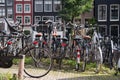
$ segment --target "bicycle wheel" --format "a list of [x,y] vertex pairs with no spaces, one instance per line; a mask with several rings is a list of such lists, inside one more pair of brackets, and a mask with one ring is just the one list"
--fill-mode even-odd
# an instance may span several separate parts
[[48,50],[37,47],[33,47],[35,48],[30,48],[30,49],[26,51],[25,67],[24,72],[29,76],[35,78],[39,78],[44,76],[48,74],[52,67],[52,59],[49,51]]
[[100,47],[97,47],[95,53],[96,66],[96,73],[100,73],[98,72],[102,69],[101,68],[103,61],[102,52]]

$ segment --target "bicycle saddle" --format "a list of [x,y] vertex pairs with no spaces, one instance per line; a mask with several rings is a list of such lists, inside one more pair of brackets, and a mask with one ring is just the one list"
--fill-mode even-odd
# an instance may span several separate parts
[[62,40],[68,41],[68,38],[67,37],[63,37]]

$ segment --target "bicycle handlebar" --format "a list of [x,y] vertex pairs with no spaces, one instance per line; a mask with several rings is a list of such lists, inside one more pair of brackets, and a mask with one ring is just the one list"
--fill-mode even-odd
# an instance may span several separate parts
[[4,17],[4,19],[8,26],[10,30],[10,32],[20,32],[22,31],[18,30],[14,28],[20,26],[18,25],[14,25],[14,26],[10,24],[8,20]]

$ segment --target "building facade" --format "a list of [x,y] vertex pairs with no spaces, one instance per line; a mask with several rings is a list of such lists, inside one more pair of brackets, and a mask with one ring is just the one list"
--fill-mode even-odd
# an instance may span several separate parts
[[0,30],[6,30],[4,21],[3,17],[5,17],[9,19],[11,21],[13,21],[14,14],[13,11],[14,13],[13,4],[14,4],[13,0],[0,0]]
[[33,9],[32,5],[33,6],[32,2],[34,1],[32,0],[14,0],[14,21],[18,20],[19,21],[22,23],[20,24],[24,26],[24,29],[28,29],[33,22],[32,23],[33,20],[33,16],[32,18],[33,12],[32,8]]
[[0,0],[0,17],[5,17],[13,19],[13,3],[14,5],[13,0]]
[[40,26],[39,27],[40,30],[37,31],[43,31],[41,30],[46,29],[47,26],[44,24],[44,22],[50,19],[50,20],[54,21],[58,21],[59,18],[58,13],[62,8],[62,6],[61,2],[62,4],[61,0],[33,0],[33,24],[40,22],[41,22],[42,25]]
[[[107,35],[115,37],[119,37],[120,35],[120,0],[95,0],[94,3],[94,15],[97,21],[97,23],[99,27],[99,33],[100,31],[102,35]],[[115,40],[115,43],[119,43],[119,41],[117,40]]]

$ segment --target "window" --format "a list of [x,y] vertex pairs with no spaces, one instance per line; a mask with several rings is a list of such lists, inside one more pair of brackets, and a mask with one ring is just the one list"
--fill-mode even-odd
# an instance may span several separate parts
[[47,12],[52,12],[52,1],[51,0],[47,1],[49,0],[45,0],[44,5],[44,11]]
[[7,13],[8,18],[12,18],[13,16],[13,12],[12,8],[8,8]]
[[22,4],[17,4],[16,7],[16,13],[22,13]]
[[54,21],[54,17],[52,16],[43,16],[42,19],[44,21],[46,21],[50,19],[50,20]]
[[61,1],[55,0],[54,1],[54,5],[53,9],[54,7],[54,12],[57,12],[61,10],[62,6],[61,5]]
[[119,19],[119,5],[115,4],[111,4],[113,5],[110,5],[110,21],[118,21]]
[[22,16],[17,16],[16,19],[18,21],[21,23],[23,23],[22,20]]
[[107,34],[107,26],[105,25],[99,25],[99,32],[101,35],[102,36],[108,35]]
[[43,12],[43,1],[35,1],[35,12]]
[[2,8],[0,10],[0,17],[6,16],[5,15],[5,10],[6,9]]
[[24,19],[24,23],[28,25],[30,24],[30,16],[25,16]]
[[8,8],[7,12],[8,14],[12,14],[13,12],[12,8]]
[[[111,25],[110,28],[110,35],[113,37],[120,37],[119,36],[119,25]],[[115,39],[113,38],[113,41],[114,43],[118,43],[118,39]]]
[[107,21],[107,6],[105,5],[98,5],[98,21]]
[[35,23],[39,23],[37,22],[41,21],[41,16],[35,16]]
[[0,0],[0,3],[5,3],[5,0]]
[[7,0],[7,5],[10,6],[13,4],[12,1],[13,0]]
[[31,9],[30,11],[31,7],[30,9],[30,4],[25,4],[24,7],[24,12],[26,13],[30,13]]

